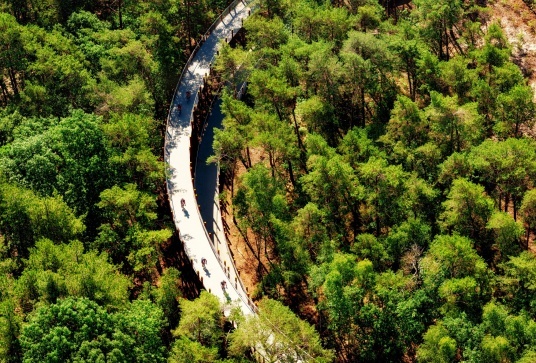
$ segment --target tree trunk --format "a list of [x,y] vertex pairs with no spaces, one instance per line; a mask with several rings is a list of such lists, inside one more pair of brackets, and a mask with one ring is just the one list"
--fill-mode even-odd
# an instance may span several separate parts
[[445,44],[446,60],[448,61],[450,58],[449,45],[449,41],[445,19],[443,19],[443,33],[445,37]]
[[[234,197],[234,180],[236,173],[236,162],[233,162],[233,164],[231,170],[230,180],[231,186],[230,184],[231,190],[231,197]],[[234,217],[233,218],[234,220]]]
[[251,168],[252,164],[250,154],[250,150],[248,145],[246,148],[246,153],[248,166],[246,167],[247,169]]
[[237,228],[239,232],[244,239],[246,245],[252,253],[255,258],[264,271],[267,273],[269,272],[265,265],[264,265],[260,259],[260,250],[257,254],[251,243],[247,235],[239,226],[234,215],[233,216],[233,222]]
[[16,72],[11,68],[9,68],[9,75],[11,86],[13,90],[15,96],[17,96],[19,94],[18,83],[16,77]]
[[275,165],[273,153],[269,151],[268,153],[269,155],[269,162],[271,170],[271,177],[275,179]]
[[2,80],[4,79],[0,79],[0,87],[2,91],[3,104],[6,105],[7,105],[9,97],[9,94],[7,88],[4,81]]
[[120,29],[123,29],[123,25],[122,10],[122,0],[119,0],[118,5],[119,3],[118,7],[119,25]]
[[274,99],[272,102],[276,111],[277,114],[280,121],[284,121],[283,120],[282,114],[276,102],[275,101]]
[[411,74],[409,70],[409,65],[407,65],[407,76],[408,84],[410,95],[411,100],[414,101],[415,101],[415,97],[413,87]]
[[449,31],[451,40],[456,49],[460,55],[464,55],[463,49],[461,47],[458,43],[455,35],[453,29],[450,29]]
[[287,160],[288,170],[289,174],[289,178],[294,188],[296,188],[296,184],[295,179],[293,173],[293,168],[292,164],[290,160]]
[[366,126],[365,123],[366,116],[365,111],[366,106],[365,101],[365,91],[363,87],[361,87],[360,90],[361,105],[360,109],[361,117],[361,127],[365,127]]
[[297,139],[298,147],[301,149],[299,150],[304,150],[303,144],[299,134],[299,128],[295,114],[295,107],[293,107],[292,110],[292,114],[294,125],[296,135]]
[[186,23],[187,29],[187,36],[188,48],[190,51],[191,52],[192,51],[191,44],[191,25],[190,18],[191,20],[190,13],[190,2],[189,0],[185,0],[186,14],[186,19],[187,25]]

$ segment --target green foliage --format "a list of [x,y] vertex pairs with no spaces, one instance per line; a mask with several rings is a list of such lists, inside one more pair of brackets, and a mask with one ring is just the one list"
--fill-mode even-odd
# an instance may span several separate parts
[[18,299],[21,307],[26,310],[37,302],[55,303],[58,298],[73,297],[85,297],[109,309],[114,310],[124,307],[128,300],[128,290],[130,283],[127,277],[120,274],[115,267],[108,262],[108,257],[106,253],[99,254],[92,252],[85,253],[81,242],[73,242],[68,245],[64,244],[55,245],[52,241],[44,239],[36,242],[36,247],[31,249],[29,258],[26,263],[26,268],[17,282],[15,295]]
[[94,243],[99,249],[108,251],[113,260],[117,262],[128,260],[130,268],[136,272],[149,273],[155,266],[158,258],[159,246],[171,237],[172,231],[166,228],[152,231],[152,223],[157,218],[155,197],[147,193],[138,190],[136,184],[126,184],[124,188],[115,186],[102,192],[100,196],[101,201],[96,205],[103,210],[102,216],[106,222],[99,227],[100,233]]
[[452,27],[456,25],[462,20],[464,13],[462,5],[462,1],[458,0],[454,1],[443,0],[439,1],[421,0],[415,1],[416,10],[413,14],[422,25],[421,32],[423,38],[431,43],[431,47],[435,54],[441,59],[449,59],[450,53],[451,40],[447,34],[452,31]]
[[0,305],[0,361],[7,363],[21,362],[21,349],[19,339],[22,320],[20,316],[16,312],[15,305],[11,299],[5,299],[2,297]]
[[505,137],[521,137],[521,128],[525,127],[529,129],[533,127],[535,119],[534,120],[535,105],[533,101],[533,90],[528,86],[517,85],[508,91],[508,92],[500,94],[497,101],[498,103],[498,117],[499,121],[496,127],[498,135]]
[[172,327],[176,326],[179,319],[180,312],[178,300],[181,294],[179,287],[179,282],[180,272],[174,268],[169,268],[165,270],[160,279],[160,287],[154,291],[155,303],[162,309],[164,317],[167,321],[168,327]]
[[494,302],[490,302],[484,306],[480,323],[471,323],[464,314],[442,320],[430,327],[424,336],[424,343],[418,348],[417,357],[419,362],[439,362],[462,361],[485,362],[504,362],[523,361],[532,355],[530,347],[533,343],[535,337],[534,333],[535,323],[522,314],[518,315],[511,314],[505,307]]
[[387,126],[386,134],[382,136],[381,140],[392,148],[394,152],[398,153],[407,148],[412,149],[422,145],[428,140],[429,136],[427,130],[427,125],[423,112],[419,109],[417,104],[404,96],[399,96],[396,101],[393,109],[391,113],[391,118]]
[[86,213],[96,202],[97,194],[112,182],[108,161],[108,149],[105,143],[104,135],[99,126],[100,121],[97,116],[84,113],[80,111],[74,111],[71,116],[64,118],[59,122],[40,134],[24,135],[22,125],[17,129],[22,132],[11,144],[3,147],[0,166],[8,179],[21,184],[45,195],[51,195],[56,191],[60,193],[69,206],[79,214]]
[[273,248],[277,240],[279,222],[288,218],[286,201],[284,197],[282,185],[278,180],[270,176],[269,170],[263,164],[257,164],[242,176],[242,184],[238,190],[233,200],[236,210],[236,216],[240,219],[239,228],[243,229],[250,228],[257,236],[254,247],[250,245],[260,266],[262,265],[261,259],[261,255],[266,256],[271,264],[270,255],[266,252],[269,247]]
[[431,230],[430,226],[421,220],[410,218],[399,225],[395,226],[386,238],[386,245],[387,243],[391,256],[397,262],[403,254],[408,251],[414,246],[421,250],[427,247],[429,243],[431,235]]
[[509,138],[508,140],[496,142],[488,139],[478,146],[472,149],[469,155],[470,164],[474,173],[496,199],[498,207],[507,211],[512,200],[514,217],[517,218],[517,213],[524,194],[530,187],[527,181],[527,176],[530,177],[536,173],[536,165],[534,157],[536,154],[536,145],[533,140],[524,138],[520,139]]
[[456,341],[453,339],[447,336],[447,331],[442,325],[435,325],[428,330],[424,336],[424,344],[420,347],[418,357],[420,362],[446,363],[454,360],[456,353]]
[[189,340],[197,342],[204,346],[209,347],[217,346],[223,338],[223,333],[222,329],[223,323],[223,316],[220,306],[220,302],[217,297],[203,290],[198,299],[191,301],[184,299],[180,300],[181,318],[178,326],[173,335],[184,337]]
[[494,238],[495,239],[497,248],[503,256],[517,255],[521,250],[520,239],[524,231],[522,224],[520,222],[516,222],[510,215],[504,212],[495,212],[491,217],[486,228],[492,229],[495,235]]
[[375,269],[377,270],[385,268],[389,263],[389,256],[385,247],[381,242],[377,240],[375,236],[371,234],[361,234],[356,237],[356,241],[354,243],[351,248],[352,252],[356,255],[361,259],[366,259],[371,260],[373,264]]
[[160,335],[164,325],[164,321],[162,311],[159,307],[146,300],[135,300],[128,308],[121,312],[116,314],[115,329],[113,336],[116,342],[112,343],[113,349],[111,352],[112,360],[120,361],[141,362],[165,362],[164,355],[164,349]]
[[48,238],[56,242],[68,242],[81,234],[85,228],[81,220],[77,218],[59,195],[48,197],[40,197],[31,191],[22,189],[11,184],[1,184],[0,189],[0,208],[1,212],[0,225],[10,255],[14,257],[26,257],[29,250],[38,238]]
[[503,294],[505,303],[509,304],[515,311],[526,310],[534,318],[536,311],[536,302],[534,299],[534,289],[536,289],[536,258],[529,252],[525,251],[517,256],[513,256],[507,261],[500,266],[504,270],[504,274],[499,278],[498,290]]
[[420,262],[420,266],[424,287],[433,294],[437,293],[441,299],[443,314],[460,311],[464,311],[473,316],[478,313],[482,305],[490,299],[490,280],[492,275],[483,259],[479,256],[468,238],[455,235],[453,236],[439,236],[434,239],[427,254]]
[[[426,361],[489,361],[513,358],[510,349],[499,336],[484,338],[488,332],[478,326],[483,307],[493,296],[512,303],[513,294],[505,288],[505,263],[520,254],[523,227],[517,220],[522,214],[528,240],[533,228],[531,206],[533,144],[523,131],[532,126],[533,103],[519,68],[509,60],[510,48],[505,34],[495,22],[482,31],[487,11],[474,2],[414,0],[411,12],[397,12],[394,21],[385,22],[376,1],[353,1],[335,4],[263,2],[259,14],[246,22],[252,46],[248,54],[226,48],[224,59],[232,74],[239,63],[251,72],[249,97],[243,103],[225,97],[226,125],[217,137],[215,158],[235,175],[239,161],[247,170],[233,198],[234,214],[249,247],[256,247],[257,271],[262,277],[260,292],[289,303],[303,291],[304,274],[318,310],[318,325],[328,346],[335,348],[339,361],[396,361],[416,359],[414,348],[426,340],[417,358]],[[443,327],[424,335],[428,328],[440,320]],[[381,2],[390,15],[392,2]],[[284,195],[283,209],[274,201]],[[331,27],[335,18],[341,26]]]
[[[345,235],[346,228],[355,233],[360,219],[359,203],[363,196],[364,191],[357,178],[351,166],[347,163],[343,161],[341,156],[335,154],[333,149],[326,149],[329,155],[310,155],[308,162],[308,167],[310,172],[302,178],[304,189],[314,203],[315,203],[328,213],[328,217],[337,234]],[[328,148],[327,145],[320,144],[319,146]]]
[[75,299],[69,298],[52,305],[40,307],[32,314],[28,323],[24,325],[20,339],[23,352],[23,358],[24,362],[81,361],[102,362],[106,361],[155,362],[164,362],[163,348],[159,334],[162,326],[162,314],[160,310],[146,301],[137,301],[131,304],[130,309],[120,313],[110,314],[93,302],[85,298]]
[[468,237],[477,242],[480,246],[484,245],[486,238],[486,226],[494,210],[493,201],[484,194],[484,188],[480,185],[472,183],[465,179],[461,178],[453,181],[452,187],[448,195],[447,199],[443,204],[445,209],[440,218],[442,229],[447,232],[456,232]]
[[218,355],[217,352],[217,348],[204,347],[199,341],[193,341],[186,337],[180,337],[179,339],[175,340],[172,346],[169,358],[168,359],[168,363],[211,363],[216,361]]
[[322,348],[318,334],[311,325],[296,317],[289,308],[274,300],[264,299],[258,303],[259,311],[258,315],[247,317],[230,336],[230,345],[229,349],[232,355],[242,356],[247,350],[253,349],[257,350],[263,358],[269,361],[294,362],[298,360],[304,362],[331,362],[333,358],[333,352]]
[[446,97],[437,92],[431,91],[431,104],[426,110],[426,117],[429,122],[430,132],[430,136],[439,148],[444,156],[448,156],[454,152],[458,152],[466,150],[482,141],[483,137],[482,117],[477,112],[477,103],[469,103],[459,106],[457,97]]
[[458,56],[447,62],[441,63],[440,66],[442,75],[445,81],[455,94],[457,95],[458,99],[465,102],[469,100],[469,95],[474,83],[478,80],[478,74],[475,69],[471,69],[468,67],[470,60],[462,56]]
[[[160,158],[162,140],[160,130],[179,74],[170,75],[170,69],[179,69],[190,53],[182,51],[205,30],[225,4],[220,1],[181,2],[174,0],[146,3],[138,1],[0,1],[0,277],[0,362],[38,361],[163,361],[165,355],[160,333],[168,337],[179,319],[177,270],[170,268],[161,276],[156,268],[163,259],[161,246],[173,233],[166,226],[165,208],[158,209],[165,167]],[[74,307],[64,310],[81,312],[72,323],[64,316],[50,318],[48,327],[35,322],[66,301]],[[152,297],[165,315],[147,302],[128,303],[129,298],[137,298],[141,283],[161,287],[152,289]],[[108,256],[130,275],[121,275]],[[78,318],[80,331],[70,331]],[[24,353],[20,347],[24,339],[26,346]],[[78,340],[86,333],[87,341]],[[63,345],[62,336],[69,342]]]
[[521,207],[521,212],[524,221],[528,226],[530,230],[534,230],[536,227],[536,190],[533,189],[526,192],[523,197]]
[[[220,0],[104,1],[0,1],[0,244],[0,360],[15,362],[27,357],[29,361],[163,361],[160,330],[170,343],[170,361],[224,362],[252,360],[251,348],[263,344],[274,360],[283,360],[361,362],[496,362],[534,360],[534,258],[527,250],[536,227],[534,208],[535,146],[527,132],[534,126],[533,93],[512,60],[507,35],[479,1],[413,0],[410,10],[402,10],[392,1],[356,0],[331,2],[266,0],[259,3],[259,10],[246,22],[247,48],[224,46],[215,64],[223,79],[235,85],[247,80],[249,88],[242,101],[234,99],[234,90],[223,94],[224,129],[216,132],[214,157],[230,184],[234,220],[256,261],[257,295],[268,295],[286,303],[314,323],[318,333],[276,302],[263,299],[259,318],[236,318],[238,328],[230,334],[217,299],[205,293],[195,302],[179,302],[178,273],[162,250],[171,235],[162,199],[161,131],[178,72],[199,34],[203,32],[226,4]],[[77,332],[67,331],[54,309],[61,305],[89,324]],[[108,257],[130,276],[131,283],[109,263]],[[176,327],[177,339],[172,344],[169,330]],[[143,299],[130,305],[126,297]],[[48,346],[35,355],[31,349]]]
[[[24,48],[24,41],[21,35],[23,28],[19,25],[14,17],[6,13],[2,12],[0,15],[0,33],[2,34],[0,38],[0,59],[2,59],[0,67],[0,73],[2,80],[0,84],[3,92],[2,103],[4,106],[10,100],[18,96],[21,89],[18,78],[25,69],[27,64],[25,60],[27,54]],[[9,80],[9,88],[7,87],[6,80]]]
[[128,184],[123,188],[115,186],[102,192],[100,196],[100,201],[97,205],[104,210],[105,216],[111,219],[111,224],[114,229],[123,230],[127,229],[137,223],[143,225],[147,225],[157,217],[154,211],[156,207],[154,200],[149,194],[138,191],[134,184]]

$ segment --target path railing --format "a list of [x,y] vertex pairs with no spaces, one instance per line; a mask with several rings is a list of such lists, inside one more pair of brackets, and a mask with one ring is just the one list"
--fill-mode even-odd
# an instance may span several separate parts
[[[232,266],[237,280],[241,287],[244,292],[248,292],[241,278],[235,263],[233,254],[231,252],[227,241],[224,233],[224,239],[223,243],[226,245],[229,254],[232,260]],[[247,83],[243,82],[241,86],[237,95],[237,99],[241,99],[245,92],[247,87]],[[217,167],[217,190],[220,191],[220,165],[218,162]],[[256,307],[248,295],[248,303],[256,313]],[[227,277],[230,279],[230,276]]]
[[[251,0],[234,0],[212,24],[198,42],[189,57],[181,73],[175,89],[173,97],[168,114],[166,125],[166,134],[164,148],[165,161],[169,164],[170,158],[168,139],[171,138],[170,129],[169,125],[172,117],[172,113],[177,111],[174,108],[177,103],[177,98],[179,95],[179,88],[195,56],[203,44],[208,38],[214,30],[232,10],[236,10],[236,6],[242,1],[246,6]],[[234,263],[233,255],[228,251],[232,267],[235,274],[235,281],[239,281],[243,294],[239,292],[238,285],[231,282],[231,278],[226,265],[222,261],[206,229],[207,228],[203,228],[206,239],[210,246],[224,273],[230,281],[239,297],[246,306],[254,313],[256,308],[252,301],[249,297]],[[175,214],[175,209],[170,190],[169,179],[166,185],[172,216],[175,225],[178,231],[178,221]],[[193,104],[189,118],[190,129],[192,129],[193,119],[193,115],[199,103],[199,92],[196,92],[193,100]],[[229,33],[224,35],[224,39],[228,42],[233,38],[235,29],[231,29]],[[201,221],[201,225],[204,226],[197,202],[196,204],[196,211]],[[192,154],[191,143],[188,149],[190,155]],[[210,65],[213,62],[215,55],[211,58]],[[190,139],[198,135],[188,135]],[[224,241],[227,247],[227,243]]]

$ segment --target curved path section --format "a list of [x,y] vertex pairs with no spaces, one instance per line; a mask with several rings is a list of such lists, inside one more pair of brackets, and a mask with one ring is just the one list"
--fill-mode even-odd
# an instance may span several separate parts
[[[186,253],[206,290],[214,294],[223,302],[232,302],[240,307],[244,314],[254,314],[255,307],[249,298],[236,269],[226,242],[221,240],[221,234],[209,235],[200,214],[191,172],[191,152],[198,152],[190,149],[190,139],[192,131],[192,116],[197,100],[197,92],[203,84],[203,77],[210,72],[210,66],[219,48],[219,42],[223,39],[229,40],[242,26],[242,20],[250,14],[248,0],[242,1],[234,0],[203,37],[204,42],[194,50],[181,75],[171,104],[167,122],[164,152],[164,159],[167,165],[167,188],[173,219]],[[216,217],[221,219],[219,208],[215,208]],[[202,267],[202,258],[206,259],[206,266]],[[182,111],[178,111],[177,105],[181,105]],[[186,98],[189,91],[191,95],[190,99]],[[212,236],[217,235],[214,243]]]

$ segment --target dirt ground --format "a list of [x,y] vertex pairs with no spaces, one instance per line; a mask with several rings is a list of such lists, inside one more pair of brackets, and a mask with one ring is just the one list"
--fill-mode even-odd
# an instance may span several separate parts
[[512,44],[514,59],[525,75],[529,79],[529,84],[535,92],[535,101],[536,99],[536,13],[529,8],[522,0],[497,0],[493,3],[488,4],[491,11],[490,15],[492,21],[497,21],[501,24],[510,43]]
[[[504,30],[508,40],[512,46],[514,61],[520,67],[528,81],[534,92],[534,99],[536,102],[536,12],[532,10],[521,0],[496,0],[493,4],[489,4],[491,11],[491,20],[499,22]],[[530,233],[528,246],[529,250],[536,254],[535,234]],[[530,136],[536,137],[536,126],[531,130],[527,131]],[[513,206],[508,210],[513,211]]]
[[255,257],[247,246],[244,239],[233,221],[232,214],[232,207],[230,191],[228,191],[227,198],[227,208],[226,213],[222,212],[222,218],[224,219],[224,223],[229,227],[226,232],[226,238],[234,258],[236,267],[238,271],[246,289],[250,296],[252,295],[258,282],[256,271],[257,267],[257,263]]
[[[222,215],[226,229],[226,238],[234,258],[236,267],[240,275],[246,289],[250,296],[253,294],[258,283],[257,272],[258,263],[252,252],[248,247],[242,235],[233,221],[233,211],[231,190],[226,187],[225,192],[226,199],[223,204]],[[244,174],[246,170],[242,164],[238,162],[238,169],[236,173],[237,176],[234,182],[234,190],[237,191],[240,176]],[[261,160],[261,155],[258,150],[252,149],[250,154],[253,165]],[[250,238],[253,240],[253,236],[247,236]]]

